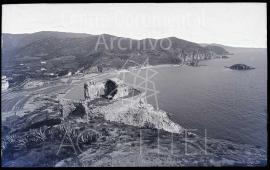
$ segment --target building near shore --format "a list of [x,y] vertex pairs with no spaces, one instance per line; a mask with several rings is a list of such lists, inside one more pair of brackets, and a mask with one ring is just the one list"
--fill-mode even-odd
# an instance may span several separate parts
[[1,87],[2,91],[4,91],[8,89],[9,87],[9,83],[6,76],[3,75],[2,78],[2,82]]

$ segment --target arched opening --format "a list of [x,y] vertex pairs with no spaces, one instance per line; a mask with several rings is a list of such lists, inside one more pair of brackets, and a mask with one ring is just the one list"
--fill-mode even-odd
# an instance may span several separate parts
[[107,80],[105,84],[104,97],[110,99],[112,99],[115,95],[117,92],[117,86],[116,82],[115,82],[111,80]]

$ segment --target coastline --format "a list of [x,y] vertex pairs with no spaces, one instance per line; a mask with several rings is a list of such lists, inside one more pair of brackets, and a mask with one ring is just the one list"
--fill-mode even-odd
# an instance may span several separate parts
[[[159,129],[154,128],[141,122],[141,124],[132,120],[132,114],[124,114],[127,110],[123,106],[119,107],[118,102],[113,105],[109,105],[95,110],[95,113],[102,113],[105,118],[105,120],[99,118],[94,115],[90,120],[90,124],[86,126],[85,122],[80,117],[73,117],[69,121],[73,122],[73,127],[79,127],[92,128],[102,134],[105,127],[106,131],[113,131],[109,139],[103,140],[104,136],[101,139],[101,144],[107,144],[110,148],[101,147],[102,152],[104,151],[106,156],[110,157],[113,154],[119,155],[119,161],[125,159],[130,159],[131,157],[130,152],[126,151],[128,145],[129,146],[131,140],[133,143],[132,151],[136,153],[139,148],[137,144],[140,140],[140,130],[143,129],[150,132],[144,135],[150,138],[158,137],[153,134]],[[174,139],[175,153],[181,153],[180,155],[176,154],[172,155],[172,163],[178,165],[180,160],[187,160],[189,161],[181,164],[184,166],[195,165],[194,159],[199,157],[204,159],[197,161],[202,164],[214,166],[239,164],[248,165],[264,165],[266,159],[264,150],[251,145],[245,145],[234,143],[230,141],[210,138],[207,137],[207,151],[213,155],[204,155],[197,147],[192,149],[199,153],[193,157],[191,156],[184,155],[183,151],[184,145],[183,145],[185,133],[177,133],[173,136],[180,136],[176,139]],[[145,110],[144,115],[141,120],[145,119],[146,122],[157,122],[155,126],[159,126],[163,119],[164,121],[165,129],[160,129],[160,132],[164,137],[159,140],[163,143],[161,147],[164,149],[172,145],[168,141],[173,133],[170,133],[167,124],[171,122],[167,120],[162,116],[168,117],[171,120],[169,113],[159,110],[161,112],[166,114],[160,114],[149,105]],[[124,70],[115,70],[102,73],[76,77],[72,77],[73,81],[71,81],[70,86],[74,86],[71,88],[78,88],[79,84],[92,78],[103,80],[105,75],[116,76]],[[145,155],[148,157],[155,159],[160,156],[170,158],[171,160],[170,153],[165,152],[161,153],[151,149],[151,147],[156,147],[155,144],[148,144],[148,140],[143,140]],[[44,94],[33,96],[33,98],[39,97],[41,102],[53,99],[57,100],[62,98],[70,89],[60,94],[59,91],[55,94]],[[45,110],[49,111],[47,114],[55,116],[54,109],[48,108],[45,102],[46,108],[39,110],[38,113],[29,113],[29,117],[34,116],[39,120],[46,119],[42,114]],[[99,151],[92,147],[78,155],[80,160],[85,160],[94,152],[94,156],[101,156]],[[79,166],[73,158],[69,156],[58,161],[54,166],[69,166],[72,162],[75,166]],[[195,145],[199,145],[203,144],[204,137],[191,133],[186,134],[193,140],[195,140]],[[102,157],[102,161],[93,160],[85,164],[88,166],[95,166],[104,165],[107,161],[105,157]],[[74,102],[70,101],[67,101],[66,116],[73,112],[72,110],[76,108]],[[138,69],[169,67],[173,66],[170,64],[165,64],[163,65],[159,65],[137,68]],[[147,165],[153,165],[154,161],[148,161],[144,164],[139,163],[144,160],[138,161],[134,160],[136,164],[140,166]],[[121,139],[126,135],[130,135],[128,138],[130,141],[125,142]],[[150,120],[151,115],[155,115],[154,118],[160,116],[160,120]],[[161,159],[161,164],[158,166],[166,165],[166,161]],[[32,105],[38,108],[39,103],[35,102]],[[120,166],[125,165],[117,162],[114,166]],[[53,145],[54,150],[57,150],[58,145],[54,144]],[[27,116],[21,118],[28,120]],[[56,125],[57,128],[63,124],[62,122],[60,125]],[[136,133],[138,136],[132,134],[132,132]],[[119,108],[122,112],[117,112]],[[91,111],[87,115],[91,116]],[[153,153],[157,156],[152,157]],[[119,143],[123,144],[121,148]],[[48,101],[50,105],[52,101]],[[115,113],[119,113],[116,117]],[[173,129],[171,132],[176,132]],[[56,104],[55,107],[59,107]]]

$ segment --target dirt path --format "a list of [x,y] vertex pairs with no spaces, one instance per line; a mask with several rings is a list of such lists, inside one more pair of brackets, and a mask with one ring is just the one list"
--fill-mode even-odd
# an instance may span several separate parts
[[87,80],[93,79],[96,81],[100,81],[110,77],[116,73],[110,72],[109,73],[95,74],[91,74],[85,75],[82,77],[75,76],[70,78],[65,84],[61,80],[63,79],[56,80],[50,84],[44,86],[31,88],[27,89],[11,89],[7,92],[1,93],[1,103],[2,105],[1,112],[4,117],[10,116],[9,115],[22,110],[24,106],[33,96],[38,94],[43,95],[65,93],[65,97],[64,98],[70,99],[74,96],[82,96],[83,98],[83,90],[80,94],[80,90],[77,94],[77,91],[81,89],[80,87],[83,86],[84,82],[89,81]]

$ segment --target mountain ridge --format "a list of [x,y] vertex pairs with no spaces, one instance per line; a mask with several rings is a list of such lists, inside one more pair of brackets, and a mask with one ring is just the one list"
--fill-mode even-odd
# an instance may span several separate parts
[[[135,63],[142,64],[148,57],[150,65],[169,64],[178,64],[187,59],[192,60],[197,57],[199,60],[210,59],[214,54],[213,49],[210,49],[203,47],[199,44],[174,37],[170,37],[159,39],[148,38],[140,40],[115,36],[107,34],[96,35],[81,33],[74,33],[47,31],[42,31],[30,34],[8,34],[2,33],[2,62],[6,64],[3,65],[3,73],[9,77],[14,77],[14,75],[22,75],[22,79],[29,78],[42,78],[46,77],[45,74],[64,75],[70,72],[74,73],[79,70],[86,71],[98,66],[104,68],[104,70],[112,69],[120,69],[124,65],[125,61],[132,56]],[[41,61],[46,61],[46,65],[41,65]],[[45,68],[47,71],[41,71],[41,68]],[[127,67],[133,66],[135,65],[127,65]],[[227,52],[224,49],[220,51]]]

